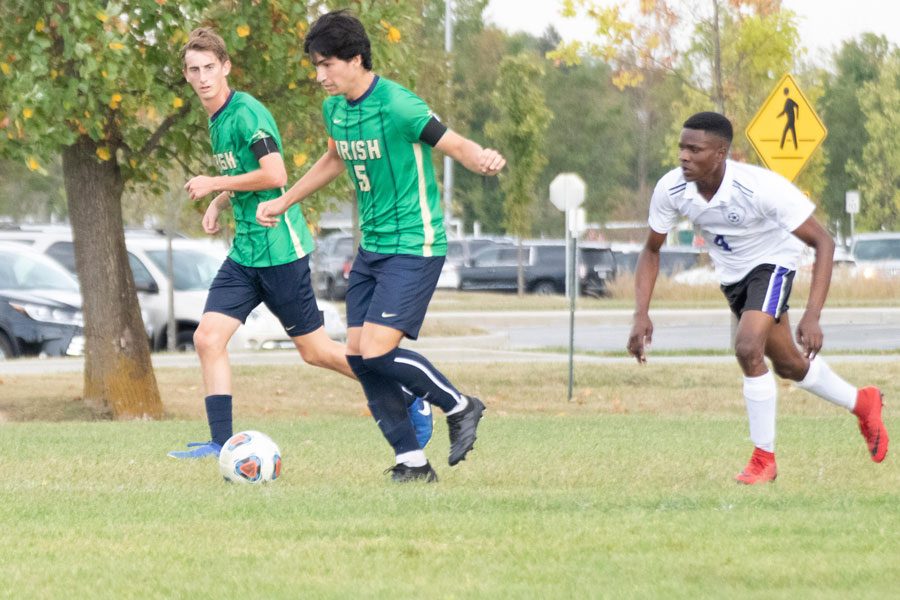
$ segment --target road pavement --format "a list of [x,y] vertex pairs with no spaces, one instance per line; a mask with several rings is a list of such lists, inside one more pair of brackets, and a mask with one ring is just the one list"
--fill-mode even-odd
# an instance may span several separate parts
[[[485,334],[465,337],[429,338],[407,343],[409,347],[423,350],[434,362],[567,362],[567,353],[539,351],[568,347],[568,311],[521,311],[483,312],[431,312],[428,319],[455,322],[484,329]],[[654,342],[648,359],[657,363],[710,362],[730,363],[735,359],[729,355],[693,356],[654,356],[653,351],[727,350],[730,345],[730,316],[727,309],[677,310],[663,309],[650,312],[655,326]],[[900,308],[878,308],[848,309],[826,309],[821,320],[825,334],[824,356],[833,348],[844,352],[834,361],[866,361],[879,362],[900,360],[898,355],[853,355],[852,351],[893,350],[900,348]],[[630,358],[593,356],[583,353],[587,351],[619,351],[624,349],[630,326],[631,310],[592,310],[576,312],[575,357],[577,361],[592,364],[622,364],[632,362]],[[42,359],[20,359],[0,362],[0,375],[79,372],[83,369],[83,358],[46,358]],[[294,350],[232,353],[231,360],[236,365],[293,364],[306,368]],[[192,354],[154,354],[154,367],[199,368],[197,356]]]

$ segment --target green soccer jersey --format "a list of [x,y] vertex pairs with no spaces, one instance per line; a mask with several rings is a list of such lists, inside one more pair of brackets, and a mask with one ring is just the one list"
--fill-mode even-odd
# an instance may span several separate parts
[[[314,249],[314,241],[299,206],[294,204],[273,228],[263,227],[256,222],[256,210],[259,203],[276,198],[283,193],[283,188],[247,192],[234,192],[231,199],[236,225],[235,238],[228,256],[240,265],[251,267],[266,267],[288,263],[303,257]],[[215,162],[223,175],[239,175],[259,169],[259,162],[250,147],[263,138],[271,138],[281,153],[282,147],[280,135],[272,115],[263,105],[249,94],[234,91],[221,109],[209,119],[209,127]]]
[[418,139],[432,115],[426,103],[410,91],[396,83],[377,76],[372,87],[358,100],[351,102],[343,96],[333,96],[324,101],[323,112],[326,128],[346,166],[357,192],[360,228],[362,233],[361,246],[368,251],[389,254],[409,254],[423,256],[444,256],[447,247],[439,194],[431,158],[431,147]]

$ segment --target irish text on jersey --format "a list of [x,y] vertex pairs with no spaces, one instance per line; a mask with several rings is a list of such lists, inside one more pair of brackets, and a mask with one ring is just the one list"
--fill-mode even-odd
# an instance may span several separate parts
[[336,147],[339,154],[344,161],[356,161],[377,159],[381,159],[381,153],[379,140],[374,139],[372,140],[336,141]]
[[218,168],[222,172],[237,168],[237,164],[233,152],[229,151],[213,155]]

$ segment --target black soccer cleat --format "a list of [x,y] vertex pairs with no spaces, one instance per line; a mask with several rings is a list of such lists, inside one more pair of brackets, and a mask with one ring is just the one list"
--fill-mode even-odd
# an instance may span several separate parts
[[398,483],[403,483],[417,481],[423,481],[427,483],[437,482],[438,479],[436,473],[433,469],[430,464],[426,462],[424,466],[413,467],[400,463],[386,470],[385,473],[390,472],[392,481]]
[[468,396],[468,406],[460,412],[447,416],[450,444],[449,465],[453,466],[464,460],[467,454],[473,447],[476,440],[476,429],[485,409],[484,404],[477,398]]

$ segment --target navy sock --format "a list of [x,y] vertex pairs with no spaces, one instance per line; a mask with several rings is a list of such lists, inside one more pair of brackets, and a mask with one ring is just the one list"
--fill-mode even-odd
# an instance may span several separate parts
[[458,391],[441,372],[436,369],[426,358],[415,352],[402,348],[396,348],[382,356],[364,359],[364,363],[371,369],[388,378],[395,380],[408,389],[415,395],[426,399],[433,404],[438,406],[445,412],[449,412],[456,407],[461,395]]
[[217,444],[222,445],[233,435],[232,410],[232,395],[210,395],[205,398],[206,409],[211,435],[212,441]]
[[386,439],[397,454],[420,449],[412,423],[409,416],[407,396],[396,382],[384,377],[367,366],[360,355],[347,355],[347,361],[362,386],[368,401],[369,409]]

